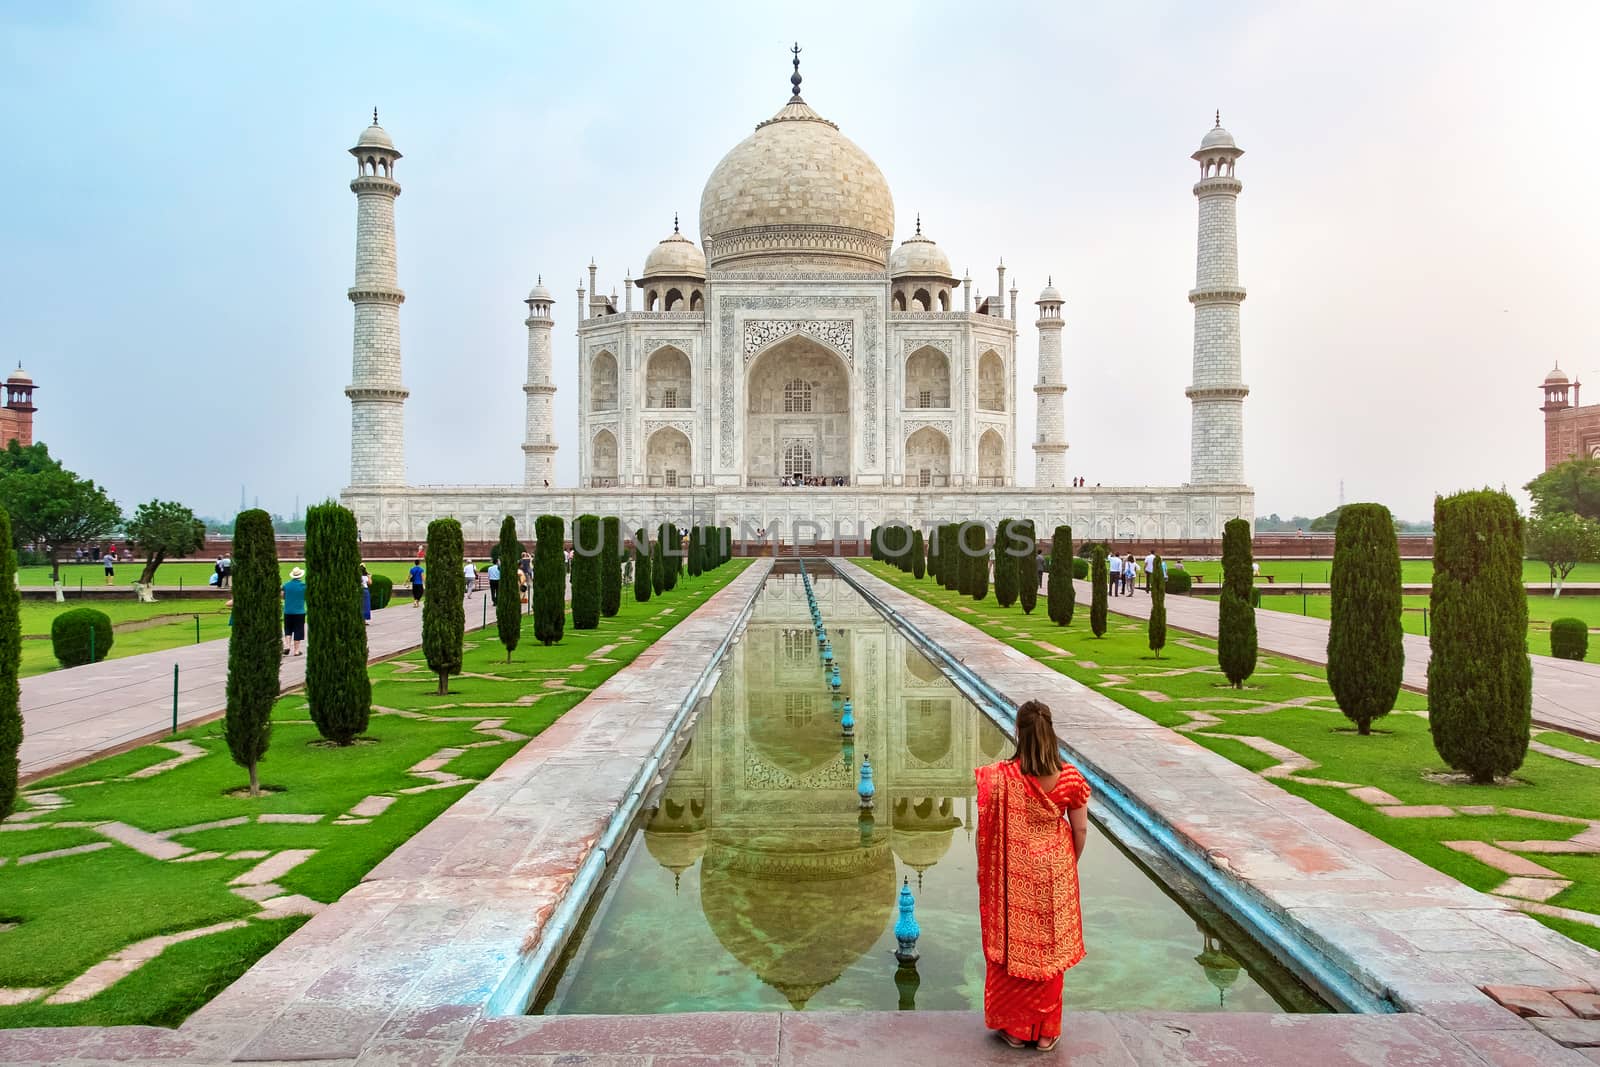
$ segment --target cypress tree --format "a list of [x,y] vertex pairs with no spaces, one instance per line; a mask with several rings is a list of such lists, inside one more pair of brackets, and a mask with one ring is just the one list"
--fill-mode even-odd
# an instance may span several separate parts
[[977,553],[973,560],[972,583],[971,595],[974,600],[981,601],[987,596],[989,587],[990,550],[986,527],[981,523],[972,523],[973,546]]
[[1232,686],[1240,689],[1256,668],[1257,640],[1254,609],[1251,598],[1253,584],[1251,527],[1247,520],[1236,518],[1225,524],[1223,542],[1223,582],[1219,605],[1218,649],[1219,665]]
[[[560,641],[564,633],[566,608],[565,604],[566,582],[564,554],[564,523],[557,515],[542,515],[537,518],[535,526],[536,540],[532,605],[535,623],[535,636],[545,647]],[[574,573],[573,598],[577,598],[577,581]]]
[[601,575],[601,613],[603,617],[614,617],[620,609],[621,597],[621,555],[622,549],[620,519],[609,515],[602,520],[602,550],[600,559]]
[[[269,513],[255,508],[241,513],[235,519],[233,539],[233,607],[228,649],[228,669],[223,734],[233,761],[248,771],[250,796],[260,796],[257,766],[270,745],[272,707],[279,694],[282,620],[280,574],[275,549],[275,534]],[[0,814],[5,811],[3,788],[0,784]],[[7,535],[0,540],[9,554],[10,539]],[[9,577],[0,572],[0,582]]]
[[455,518],[442,518],[431,521],[428,528],[426,555],[427,570],[423,612],[423,647],[427,664],[439,677],[437,694],[448,694],[448,676],[460,673],[463,661],[464,607],[465,586],[462,530]]
[[1153,568],[1147,579],[1147,585],[1150,598],[1150,611],[1147,628],[1148,644],[1158,660],[1165,645],[1167,634],[1165,600],[1165,577],[1162,558],[1158,554],[1153,560]]
[[689,536],[688,573],[690,577],[698,577],[703,571],[703,564],[701,554],[701,526],[696,525],[690,527]]
[[[17,561],[9,514],[0,507],[0,821],[14,812],[19,780],[19,753],[23,735],[19,678],[21,637],[20,610],[20,594],[16,579]],[[276,698],[276,675],[279,659],[277,627],[273,627],[269,639],[270,665],[274,681],[272,697]],[[273,561],[274,593],[272,603],[275,622],[277,617],[276,565]],[[232,706],[232,658],[230,649],[229,705]],[[254,795],[254,753],[250,765]]]
[[1391,512],[1381,504],[1348,504],[1339,510],[1330,589],[1330,623],[1327,650],[1327,679],[1342,712],[1356,724],[1360,735],[1369,735],[1372,720],[1387,715],[1393,708],[1401,684],[1404,661],[1401,568],[1397,539]]
[[1019,576],[1016,556],[1012,554],[1014,547],[1011,528],[1016,520],[1006,519],[999,523],[994,549],[994,588],[996,603],[1004,609],[1015,604],[1018,594]]
[[588,514],[577,517],[574,528],[574,549],[571,573],[573,629],[578,631],[598,628],[600,614],[600,569],[601,529],[599,516]]
[[944,540],[946,544],[945,561],[941,567],[941,583],[947,591],[957,592],[962,591],[965,580],[965,555],[962,549],[962,541],[961,524],[949,523],[942,527]]
[[1024,614],[1030,614],[1035,610],[1037,599],[1039,580],[1037,535],[1034,522],[1030,519],[1020,522],[1020,533],[1026,553],[1018,559],[1019,581],[1019,603]]
[[1050,620],[1058,625],[1068,625],[1072,620],[1075,607],[1075,588],[1073,584],[1073,570],[1071,546],[1071,526],[1061,525],[1055,528],[1052,543],[1049,578],[1047,590],[1047,610]]
[[1527,599],[1522,579],[1523,521],[1509,495],[1484,489],[1436,499],[1434,573],[1430,599],[1433,618],[1428,676],[1429,722],[1435,748],[1448,765],[1470,775],[1473,782],[1486,785],[1517,770],[1526,756],[1531,726],[1531,666],[1526,647]]
[[921,579],[926,575],[927,562],[925,551],[925,546],[922,531],[918,529],[912,532],[911,539],[911,561],[913,578]]
[[1108,597],[1108,586],[1109,574],[1107,562],[1107,552],[1104,544],[1095,544],[1092,549],[1091,566],[1092,599],[1091,604],[1090,625],[1093,635],[1097,638],[1103,637],[1107,627]]
[[880,535],[881,527],[875,525],[870,532],[870,542],[869,546],[871,559],[876,562],[882,561],[882,555],[880,543]]
[[658,548],[661,554],[659,560],[663,564],[662,591],[670,591],[674,589],[678,581],[681,547],[682,543],[680,533],[672,523],[666,523],[661,526],[659,533]]
[[356,522],[352,511],[330,501],[306,509],[305,565],[307,572],[306,607],[308,623],[316,638],[308,642],[305,687],[310,716],[323,738],[341,746],[349,745],[367,728],[371,706],[371,685],[367,670],[367,631],[362,616],[362,587]]
[[651,564],[648,572],[653,590],[656,595],[660,595],[665,588],[666,566],[662,545],[662,538],[665,533],[665,526],[658,527],[656,540],[650,545]]
[[927,542],[927,557],[925,565],[925,574],[937,583],[939,575],[942,525],[934,525],[929,532]]
[[645,529],[641,528],[634,533],[634,594],[636,603],[644,603],[650,600],[653,592],[652,569],[652,553],[649,548]]
[[957,527],[958,560],[957,565],[957,579],[954,591],[960,594],[970,596],[973,586],[973,557],[975,553],[970,530],[972,523],[964,522]]
[[521,550],[513,516],[507,515],[501,524],[497,553],[502,578],[495,606],[495,613],[498,638],[505,648],[507,663],[520,640],[522,617],[517,565]]

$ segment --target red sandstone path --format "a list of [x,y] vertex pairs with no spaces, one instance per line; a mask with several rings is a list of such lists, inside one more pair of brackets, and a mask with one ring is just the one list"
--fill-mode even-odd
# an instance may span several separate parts
[[[24,781],[162,736],[173,729],[174,664],[178,666],[178,721],[180,729],[224,712],[228,640],[215,640],[27,677],[20,682],[24,732],[20,755],[20,773]],[[402,601],[398,595],[389,607],[374,612],[368,631],[369,658],[374,661],[410,651],[421,645],[421,608],[411,608],[408,588]],[[279,679],[285,692],[303,684],[306,659],[302,656],[283,658]],[[466,624],[468,632],[482,627],[484,588],[466,602]],[[308,627],[308,640],[315,640],[314,627]],[[494,625],[492,607],[487,620]]]
[[[1600,664],[1530,655],[1533,667],[1532,719],[1538,725],[1600,740]],[[1256,615],[1259,648],[1325,666],[1329,621],[1270,610],[1257,610]],[[1166,600],[1168,625],[1215,638],[1217,634],[1217,602],[1170,595]],[[1406,633],[1403,683],[1407,688],[1426,693],[1430,646],[1428,638]],[[1113,612],[1137,618],[1148,618],[1149,596],[1141,590],[1133,596],[1110,597],[1108,605]],[[1088,581],[1075,582],[1079,604],[1086,605],[1092,592]]]

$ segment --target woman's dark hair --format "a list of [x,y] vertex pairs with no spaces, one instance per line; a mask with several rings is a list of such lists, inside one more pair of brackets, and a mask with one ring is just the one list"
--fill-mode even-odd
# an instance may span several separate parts
[[1030,700],[1019,706],[1017,714],[1017,749],[1015,757],[1023,774],[1033,777],[1045,777],[1060,771],[1062,763],[1059,753],[1059,745],[1053,726],[1050,708],[1042,702]]

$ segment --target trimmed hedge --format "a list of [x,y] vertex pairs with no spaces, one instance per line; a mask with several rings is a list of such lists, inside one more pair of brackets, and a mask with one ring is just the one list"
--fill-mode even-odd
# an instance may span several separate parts
[[1180,567],[1170,567],[1165,578],[1165,592],[1182,595],[1187,594],[1192,590],[1193,582],[1193,577]]
[[422,635],[424,655],[429,668],[438,676],[437,695],[448,694],[448,677],[461,672],[463,659],[465,615],[464,603],[465,586],[462,531],[458,519],[440,518],[429,522],[426,546],[426,590],[423,603]]
[[381,574],[372,574],[370,587],[371,601],[371,606],[374,611],[387,607],[393,596],[393,581],[389,576]]
[[600,560],[601,574],[601,596],[600,609],[602,617],[613,617],[619,612],[621,603],[622,535],[619,518],[614,515],[602,518],[602,551]]
[[641,528],[634,532],[634,591],[635,601],[639,603],[649,602],[653,594],[654,586],[652,571],[654,555],[647,540],[645,530]]
[[351,510],[330,500],[306,510],[305,567],[307,572],[306,611],[315,638],[306,646],[305,691],[309,715],[322,738],[339,746],[350,746],[368,727],[371,710],[371,683],[368,671],[367,629],[362,617],[362,590],[357,523]]
[[1016,602],[1019,590],[1019,577],[1016,556],[1013,555],[1012,526],[1016,520],[1002,519],[998,526],[994,547],[994,588],[996,603],[1003,608],[1008,608]]
[[1090,565],[1089,560],[1079,556],[1073,556],[1071,560],[1072,577],[1081,580],[1088,580],[1090,573]]
[[1550,631],[1551,655],[1558,658],[1581,661],[1586,658],[1588,641],[1588,626],[1582,619],[1565,617],[1552,621]]
[[51,626],[51,638],[54,655],[63,667],[73,667],[91,662],[91,630],[93,633],[93,661],[98,662],[107,658],[114,641],[114,634],[110,617],[103,612],[87,607],[70,609],[55,616]]
[[564,633],[566,609],[565,601],[566,573],[564,554],[564,523],[560,517],[548,514],[537,517],[535,524],[536,541],[533,588],[531,594],[535,628],[535,639],[548,646],[560,641]]
[[495,612],[497,636],[505,649],[508,664],[520,641],[523,619],[520,592],[520,572],[517,568],[518,559],[522,550],[513,515],[507,515],[502,521],[499,538],[495,551],[501,574],[500,587],[495,604]]
[[1219,666],[1233,687],[1240,689],[1256,668],[1258,650],[1255,613],[1249,598],[1253,583],[1251,526],[1247,520],[1236,518],[1225,523],[1223,541],[1223,581],[1219,604],[1218,653]]
[[1154,559],[1152,568],[1147,577],[1147,582],[1150,598],[1150,612],[1147,625],[1148,645],[1158,659],[1166,643],[1167,633],[1165,598],[1166,584],[1162,559],[1158,554]]
[[600,554],[601,548],[601,521],[598,515],[586,514],[576,518],[573,530],[573,554],[571,568],[572,601],[571,606],[573,630],[595,629],[599,626],[601,591]]
[[[1342,712],[1357,725],[1359,735],[1370,735],[1372,720],[1389,714],[1399,693],[1405,656],[1401,620],[1401,564],[1393,517],[1386,507],[1371,502],[1345,505],[1338,516],[1330,585],[1330,622],[1327,645],[1327,679]],[[1253,591],[1259,604],[1259,589]]]
[[1020,520],[1016,527],[1016,535],[1027,549],[1026,553],[1018,559],[1019,583],[1019,603],[1024,614],[1031,614],[1036,607],[1040,576],[1038,564],[1038,547],[1034,521],[1030,520]]
[[1077,564],[1082,561],[1070,555],[1071,527],[1066,525],[1060,525],[1055,528],[1050,559],[1050,575],[1047,590],[1047,615],[1056,625],[1068,625],[1072,620],[1075,608],[1075,589],[1072,584],[1071,575],[1076,574]]
[[1104,545],[1097,544],[1092,547],[1091,571],[1092,579],[1092,596],[1090,618],[1091,631],[1096,638],[1102,638],[1107,628],[1109,570],[1107,560],[1108,554]]

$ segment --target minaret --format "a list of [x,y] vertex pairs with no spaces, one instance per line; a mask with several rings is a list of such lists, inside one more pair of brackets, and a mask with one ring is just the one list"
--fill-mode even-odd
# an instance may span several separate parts
[[1004,304],[1005,296],[1005,277],[1006,271],[1002,257],[997,268],[998,283],[994,300],[994,316],[1004,318],[1005,314]]
[[1244,485],[1245,481],[1243,458],[1243,403],[1248,391],[1241,378],[1240,305],[1245,296],[1238,274],[1236,203],[1242,184],[1234,177],[1235,161],[1243,154],[1228,131],[1221,127],[1218,113],[1215,127],[1204,136],[1201,148],[1191,156],[1201,165],[1201,178],[1192,189],[1198,200],[1197,281],[1188,298],[1194,307],[1193,380],[1186,392],[1192,404],[1190,484]]
[[1035,486],[1039,488],[1060,487],[1067,479],[1065,472],[1065,453],[1068,447],[1064,434],[1064,395],[1066,391],[1062,358],[1062,331],[1064,324],[1061,314],[1062,296],[1050,279],[1038,298],[1039,316],[1036,325],[1039,332],[1038,353],[1038,383],[1034,386],[1037,410],[1036,440],[1033,446],[1036,456]]
[[358,177],[349,184],[358,199],[356,266],[354,283],[347,295],[354,305],[353,382],[345,391],[352,403],[351,486],[400,486],[405,484],[403,403],[409,394],[401,382],[401,352],[398,313],[405,296],[397,284],[394,202],[401,190],[393,176],[394,164],[402,156],[378,122],[375,108],[372,122],[349,152],[358,160]]
[[525,483],[529,488],[541,488],[553,485],[555,480],[555,454],[558,447],[555,441],[553,406],[556,389],[552,377],[552,298],[540,277],[525,301],[530,311],[525,323],[528,331],[526,398]]

